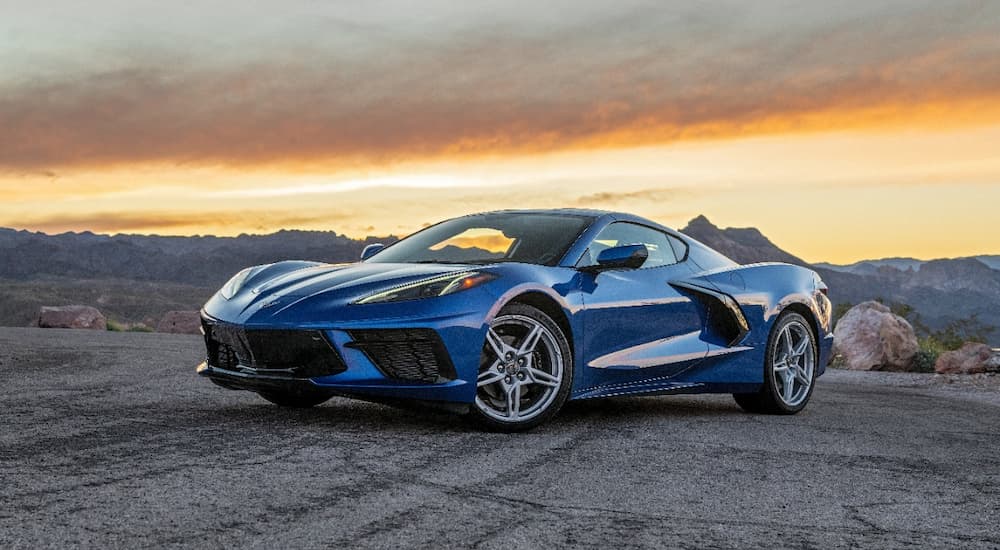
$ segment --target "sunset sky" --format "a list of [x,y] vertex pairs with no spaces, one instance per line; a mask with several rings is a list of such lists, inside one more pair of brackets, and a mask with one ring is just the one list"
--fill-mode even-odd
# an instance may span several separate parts
[[1000,252],[1000,1],[658,1],[348,2],[295,0],[278,2],[46,1],[0,0],[0,226],[53,232],[89,230],[106,233],[233,234],[293,228],[333,230],[353,236],[405,234],[446,217],[482,210],[527,207],[587,207],[631,211],[678,228],[700,213],[722,226],[756,226],[781,246],[807,260],[845,262],[885,256],[948,257]]

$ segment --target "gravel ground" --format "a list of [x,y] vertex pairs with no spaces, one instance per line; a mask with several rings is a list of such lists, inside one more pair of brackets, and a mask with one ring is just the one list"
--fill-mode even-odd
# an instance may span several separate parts
[[911,373],[850,371],[839,369],[828,369],[823,381],[831,381],[860,384],[869,384],[885,387],[920,389],[927,394],[955,399],[976,401],[1000,406],[1000,373],[987,373],[968,375],[951,374],[947,375]]
[[199,337],[0,328],[0,371],[6,376],[0,410],[0,548],[77,547],[236,547],[245,548],[439,547],[601,547],[1000,548],[1000,405],[994,385],[947,384],[930,376],[832,371],[821,379],[809,408],[793,418],[742,414],[728,396],[684,396],[571,403],[554,422],[521,436],[479,433],[449,415],[406,411],[338,398],[306,412],[281,410],[250,393],[225,391],[193,375],[202,354]]

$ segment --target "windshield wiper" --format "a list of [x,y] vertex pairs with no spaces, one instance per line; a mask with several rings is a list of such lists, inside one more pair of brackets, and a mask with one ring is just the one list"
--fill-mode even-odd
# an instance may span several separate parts
[[437,260],[418,260],[414,261],[401,262],[401,263],[424,264],[437,264],[458,265],[465,264],[470,262],[451,261]]
[[484,265],[496,263],[502,263],[513,262],[517,261],[505,258],[496,258],[494,259],[477,259],[461,261],[433,260],[418,260],[402,262],[399,263],[422,264],[433,264],[456,265]]
[[496,263],[514,263],[519,261],[506,258],[497,258],[495,259],[491,259],[473,260],[465,262],[465,263],[477,265],[484,265]]

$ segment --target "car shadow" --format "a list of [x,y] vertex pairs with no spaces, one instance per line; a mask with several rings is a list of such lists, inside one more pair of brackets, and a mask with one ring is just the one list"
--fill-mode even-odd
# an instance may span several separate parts
[[[262,401],[235,404],[204,411],[217,422],[238,424],[243,426],[257,425],[265,429],[293,425],[349,432],[373,430],[387,433],[462,432],[479,431],[473,423],[459,415],[417,405],[401,406],[373,403],[342,397],[336,397],[322,405],[307,409],[282,408]],[[736,419],[745,418],[744,414],[728,395],[633,397],[618,397],[567,402],[555,418],[531,431],[558,431],[563,428],[576,425],[598,423],[606,427],[617,425],[626,426],[657,420],[677,420],[710,419],[730,416]]]
[[599,419],[604,421],[620,419],[626,421],[631,418],[652,419],[650,418],[677,419],[704,418],[734,415],[740,416],[742,412],[729,395],[682,395],[680,396],[631,397],[616,397],[575,401],[568,402],[560,412],[559,417],[576,420]]

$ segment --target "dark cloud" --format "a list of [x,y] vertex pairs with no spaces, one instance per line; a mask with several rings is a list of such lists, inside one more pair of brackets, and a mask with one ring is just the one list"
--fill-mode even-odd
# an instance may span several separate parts
[[3,223],[14,228],[22,228],[49,233],[57,233],[85,228],[98,233],[121,233],[134,231],[153,232],[162,231],[170,233],[175,229],[207,226],[220,227],[231,227],[241,230],[250,229],[264,231],[272,231],[278,228],[310,226],[329,223],[343,218],[343,216],[320,215],[274,214],[268,212],[248,211],[226,212],[224,219],[217,220],[198,213],[146,212],[118,212],[117,211],[74,214],[68,213],[43,217],[16,219]]
[[[439,155],[469,155],[548,151],[574,147],[654,143],[699,136],[735,136],[821,124],[831,128],[856,125],[856,112],[875,108],[891,117],[925,103],[948,105],[964,102],[996,103],[1000,97],[1000,35],[988,23],[998,20],[997,4],[972,3],[872,20],[849,21],[761,36],[740,27],[741,12],[667,21],[670,12],[628,12],[618,19],[584,22],[549,33],[528,35],[504,27],[408,43],[393,42],[394,49],[355,59],[318,47],[262,56],[249,64],[214,66],[176,54],[136,53],[125,69],[0,82],[0,169],[17,172],[141,162],[247,165],[287,162],[366,164]],[[807,122],[809,115],[824,114],[819,122]]]
[[[579,206],[592,207],[599,207],[633,201],[644,201],[663,202],[693,195],[692,191],[688,189],[666,188],[657,188],[655,189],[644,189],[632,191],[608,191],[593,193],[579,197],[574,203]],[[704,194],[703,190],[698,194]]]

